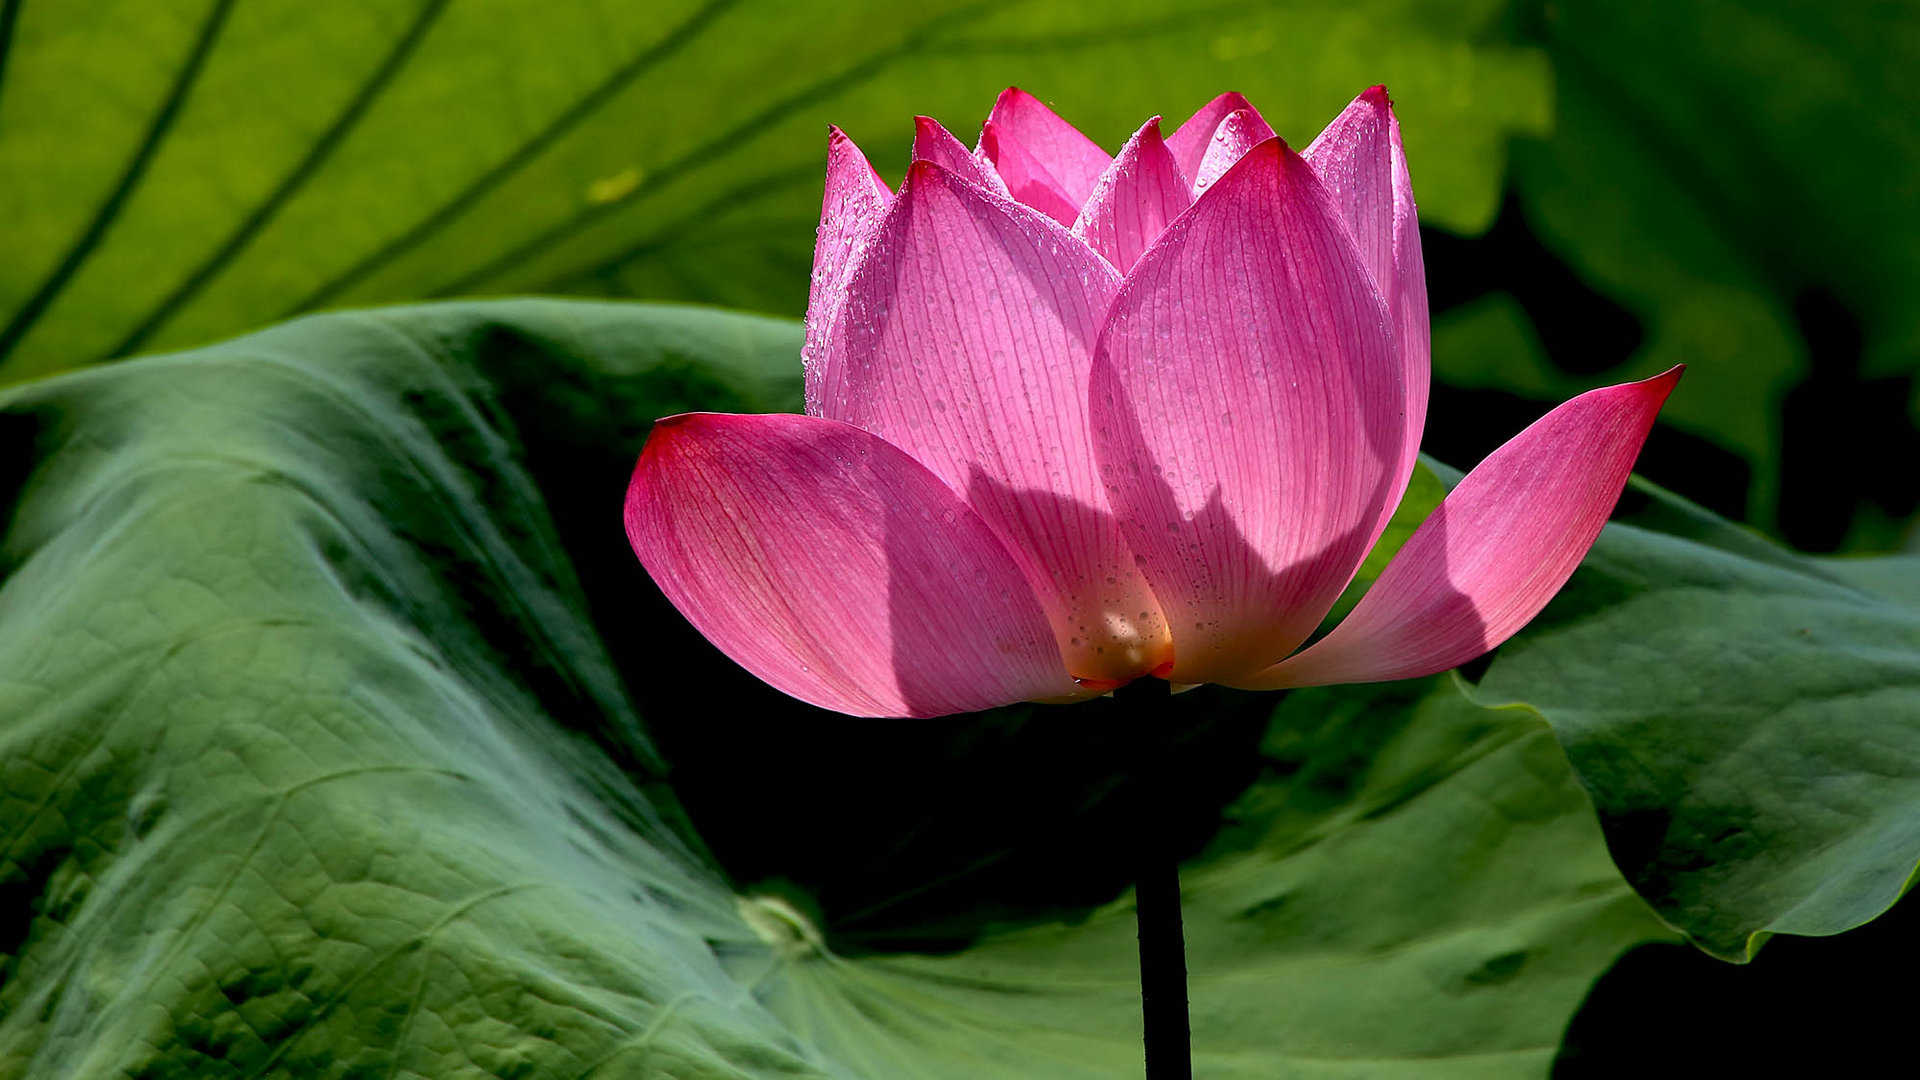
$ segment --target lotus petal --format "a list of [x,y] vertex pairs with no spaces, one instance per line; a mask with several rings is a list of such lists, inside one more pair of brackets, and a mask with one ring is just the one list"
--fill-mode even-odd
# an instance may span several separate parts
[[1093,364],[1091,401],[1096,454],[1112,505],[1172,628],[1176,682],[1207,682],[1256,670],[1285,656],[1318,624],[1363,557],[1399,455],[1403,396],[1387,312],[1329,195],[1307,164],[1275,138],[1252,149],[1141,257],[1115,300]]
[[1227,92],[1218,96],[1199,109],[1167,138],[1167,144],[1183,176],[1190,180],[1197,175],[1221,121],[1234,112],[1245,110],[1259,115],[1253,105],[1239,92]]
[[692,413],[658,421],[635,469],[625,506],[626,528],[634,550],[669,600],[706,638],[756,676],[795,698],[840,712],[866,716],[936,716],[1031,699],[1055,699],[1074,695],[1050,626],[1022,571],[985,523],[930,471],[875,435],[835,421],[806,416]]
[[933,118],[916,116],[916,131],[913,147],[913,160],[931,162],[956,175],[1002,195],[1009,194],[1006,185],[988,162],[970,150]]
[[[1003,152],[1008,143],[1017,145],[1026,160],[1039,167],[1076,210],[1085,202],[1112,159],[1098,145],[1032,95],[1014,86],[1000,93],[986,121],[995,134]],[[999,153],[987,146],[984,128],[982,145],[990,159],[1000,166]],[[1021,198],[1011,177],[1007,186]],[[1070,215],[1061,223],[1071,225],[1074,217]]]
[[907,451],[967,498],[1027,569],[1056,626],[1072,674],[1096,682],[1124,680],[1164,664],[1168,642],[1163,618],[1110,512],[1092,455],[1087,418],[1087,382],[1093,344],[1119,278],[1095,251],[1037,211],[979,188],[926,161],[916,162],[848,289],[846,309],[825,350],[834,381],[822,386],[818,414],[861,426]]
[[1398,124],[1384,87],[1376,86],[1362,93],[1321,133],[1302,155],[1332,194],[1394,318],[1406,394],[1406,422],[1397,483],[1376,525],[1375,538],[1383,531],[1406,486],[1418,456],[1429,395],[1430,373],[1430,329],[1427,295],[1415,202]]
[[1134,134],[1099,181],[1072,228],[1124,275],[1168,224],[1190,205],[1192,198],[1186,182],[1160,136],[1157,116]]
[[1257,675],[1228,682],[1252,689],[1412,678],[1452,668],[1494,648],[1530,621],[1562,587],[1603,529],[1659,410],[1683,371],[1678,367],[1652,379],[1594,390],[1563,403],[1494,452],[1464,478],[1409,539],[1348,617],[1315,645]]
[[1217,127],[1198,168],[1191,178],[1196,198],[1232,167],[1254,146],[1274,137],[1272,129],[1255,110],[1247,109],[1228,114]]
[[830,127],[828,161],[810,288],[802,360],[808,397],[812,399],[818,356],[833,317],[837,314],[855,253],[876,231],[892,194],[856,144],[837,127]]

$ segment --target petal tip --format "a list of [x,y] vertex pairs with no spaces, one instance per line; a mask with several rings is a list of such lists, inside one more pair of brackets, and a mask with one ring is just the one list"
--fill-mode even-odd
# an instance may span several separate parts
[[939,180],[943,177],[949,175],[948,171],[935,162],[924,158],[916,158],[909,165],[901,186],[901,192],[903,196],[910,190]]
[[1284,173],[1290,174],[1299,173],[1312,177],[1315,183],[1319,183],[1317,173],[1313,172],[1312,167],[1281,136],[1273,135],[1256,144],[1236,166],[1258,156],[1260,160],[1267,161]]
[[1657,404],[1662,404],[1677,385],[1686,370],[1685,363],[1679,363],[1661,373],[1631,385],[1643,389],[1649,396],[1657,398]]
[[1364,91],[1359,95],[1360,99],[1376,106],[1391,109],[1393,102],[1385,84],[1375,84]]

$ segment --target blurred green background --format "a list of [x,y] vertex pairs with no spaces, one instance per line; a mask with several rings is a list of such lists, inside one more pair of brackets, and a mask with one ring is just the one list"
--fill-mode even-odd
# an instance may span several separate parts
[[[1265,4],[850,2],[828,7],[764,2],[535,3],[524,0],[363,0],[317,5],[267,0],[0,1],[0,384],[129,355],[191,346],[314,310],[428,298],[529,292],[687,300],[797,316],[804,308],[826,125],[839,123],[895,182],[906,165],[913,113],[932,114],[968,139],[1000,87],[1022,84],[1111,148],[1150,114],[1177,120],[1222,89],[1243,90],[1299,146],[1363,87],[1384,81],[1397,100],[1425,226],[1437,385],[1427,451],[1467,466],[1554,402],[1587,387],[1690,365],[1640,470],[1655,481],[1807,551],[1873,552],[1920,548],[1920,304],[1920,126],[1914,122],[1920,17],[1911,3],[1344,0]],[[1647,946],[1601,983],[1573,1029],[1562,1072],[1612,1076],[1632,1049],[1604,1036],[1613,1024],[1671,1022],[1718,1062],[1779,1051],[1732,1035],[1778,1014],[1854,1043],[1891,1035],[1857,973],[1916,940],[1905,910],[1843,939],[1775,944],[1753,967],[1732,970],[1680,947]]]

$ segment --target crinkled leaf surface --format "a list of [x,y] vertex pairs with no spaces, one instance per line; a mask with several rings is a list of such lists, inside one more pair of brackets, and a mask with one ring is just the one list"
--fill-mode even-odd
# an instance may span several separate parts
[[318,5],[279,0],[0,5],[0,187],[11,210],[0,280],[0,382],[129,352],[203,342],[319,307],[510,290],[692,299],[799,315],[804,303],[828,122],[844,126],[896,182],[905,166],[914,112],[936,116],[969,137],[1002,87],[1017,82],[1046,98],[1114,149],[1149,115],[1171,123],[1228,87],[1252,94],[1287,138],[1305,141],[1362,87],[1385,80],[1399,92],[1427,220],[1477,231],[1497,206],[1508,135],[1546,129],[1552,101],[1541,50],[1515,44],[1501,0],[1435,7],[1410,0],[1202,5],[1175,12],[1152,0],[898,3],[858,0],[826,6],[743,0],[560,3],[352,0]]
[[1616,861],[1662,916],[1715,956],[1744,961],[1773,933],[1829,935],[1866,922],[1890,906],[1914,878],[1920,848],[1920,555],[1846,560],[1799,557],[1654,487],[1640,483],[1562,594],[1526,630],[1501,649],[1471,696],[1486,702],[1526,702],[1550,721],[1598,806]]
[[[23,386],[0,398],[6,520],[0,593],[0,1076],[1111,1077],[1138,1068],[1124,748],[1101,702],[913,723],[856,721],[808,711],[738,674],[669,612],[626,551],[617,513],[625,476],[652,416],[697,406],[764,410],[798,398],[795,324],[693,309],[530,300],[321,316],[196,352],[134,361]],[[1407,684],[1267,696],[1198,691],[1176,698],[1178,793],[1167,809],[1187,845],[1186,905],[1199,1076],[1541,1076],[1590,981],[1627,945],[1667,934],[1612,866],[1590,802],[1548,729],[1524,708],[1483,707],[1446,677]]]

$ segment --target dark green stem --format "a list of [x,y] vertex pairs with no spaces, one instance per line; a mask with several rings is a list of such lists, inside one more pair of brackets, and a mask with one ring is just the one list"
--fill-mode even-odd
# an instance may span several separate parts
[[1172,795],[1168,765],[1170,743],[1169,684],[1161,679],[1146,676],[1115,692],[1123,723],[1135,751],[1134,767],[1136,862],[1136,899],[1146,1080],[1192,1080],[1191,1051],[1177,848],[1165,813]]

